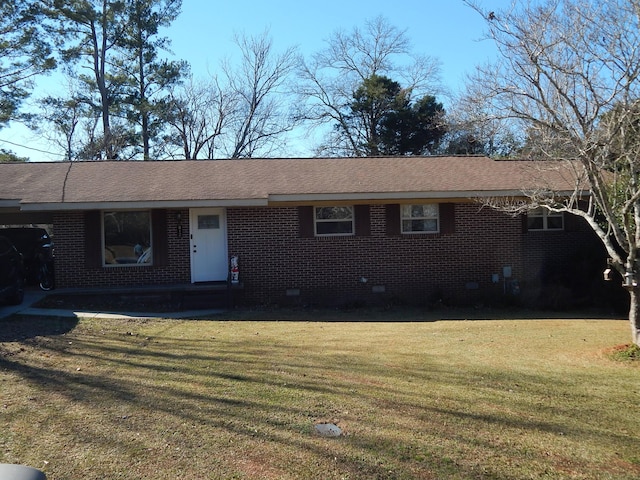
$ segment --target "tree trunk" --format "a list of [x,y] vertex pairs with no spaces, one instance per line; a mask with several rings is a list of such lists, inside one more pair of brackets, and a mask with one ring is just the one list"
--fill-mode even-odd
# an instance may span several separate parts
[[640,287],[633,287],[629,289],[630,299],[629,320],[631,329],[632,339],[633,343],[640,346]]
[[[144,56],[145,53],[144,48],[145,43],[142,34],[143,28],[139,23],[137,26],[137,48],[139,84],[139,106],[140,112],[143,149],[143,158],[145,161],[150,159],[150,139],[148,106],[146,96],[146,76]],[[136,13],[136,20],[141,23],[142,14],[139,10]],[[138,4],[138,8],[142,5]]]

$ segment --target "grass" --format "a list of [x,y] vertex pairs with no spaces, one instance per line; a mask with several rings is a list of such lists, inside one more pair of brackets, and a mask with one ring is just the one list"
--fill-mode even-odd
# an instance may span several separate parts
[[624,362],[634,362],[640,360],[640,346],[633,344],[622,344],[624,345],[619,345],[611,349],[610,353],[610,357],[614,360]]
[[[116,320],[15,317],[0,322],[0,462],[27,464],[44,470],[49,479],[256,479],[636,479],[640,477],[640,368],[637,362],[616,362],[608,355],[613,346],[628,342],[628,322],[616,320],[499,320],[402,322],[397,314],[387,323],[381,313],[354,312],[348,319],[377,321],[338,322],[335,313],[320,312],[310,318],[290,311],[279,314],[284,321],[253,321],[260,313],[194,320]],[[333,439],[316,434],[315,424],[333,421],[345,434]]]

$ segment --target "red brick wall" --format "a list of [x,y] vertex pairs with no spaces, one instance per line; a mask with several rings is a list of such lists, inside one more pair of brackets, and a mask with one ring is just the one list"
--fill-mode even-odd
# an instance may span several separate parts
[[[167,211],[167,240],[168,258],[165,266],[90,267],[85,260],[85,231],[84,216],[83,212],[59,213],[54,214],[54,235],[56,259],[55,264],[56,283],[58,287],[89,287],[143,285],[182,284],[190,282],[190,261],[188,229],[188,210],[182,211]],[[182,215],[181,222],[183,226],[182,236],[178,236],[177,220],[178,212]]]
[[[386,234],[385,206],[373,205],[370,210],[371,236],[298,238],[298,213],[296,208],[262,208],[228,209],[227,214],[230,253],[239,255],[241,276],[248,297],[260,302],[345,303],[369,301],[428,303],[440,297],[451,302],[475,302],[479,296],[502,293],[503,284],[492,285],[491,275],[498,272],[502,280],[502,266],[511,266],[515,277],[522,274],[521,251],[521,224],[519,220],[474,204],[457,204],[455,208],[455,233],[451,235],[435,235],[423,234],[390,236]],[[286,296],[287,289],[300,289],[300,298]],[[372,293],[373,286],[384,286],[385,293]],[[367,279],[366,284],[359,281],[363,277]]]
[[[298,208],[291,207],[229,208],[227,214],[229,255],[239,255],[240,277],[244,287],[238,299],[249,304],[309,304],[408,303],[429,304],[441,301],[448,303],[473,303],[504,298],[503,266],[512,267],[512,278],[521,282],[523,298],[534,298],[541,293],[540,280],[546,265],[558,265],[589,243],[593,236],[586,228],[578,228],[563,232],[522,232],[522,220],[471,203],[455,205],[455,232],[450,234],[387,235],[385,205],[371,205],[370,210],[370,236],[319,237],[303,238],[299,235]],[[58,213],[53,217],[56,248],[56,279],[59,287],[76,287],[181,284],[190,283],[189,211],[167,210],[167,232],[168,260],[165,266],[111,268],[86,266],[84,220],[83,213]],[[178,213],[181,214],[182,235],[178,234]],[[492,283],[492,274],[499,274],[499,283]],[[288,291],[299,290],[299,296],[286,295]],[[374,287],[385,291],[373,293]]]
[[604,282],[602,273],[606,267],[606,252],[600,241],[583,220],[574,216],[565,214],[564,231],[528,231],[523,234],[523,259],[526,275],[523,281],[523,294],[525,302],[544,307],[557,308],[571,307],[577,304],[589,304],[595,302],[602,305],[613,302],[611,290],[619,286]]

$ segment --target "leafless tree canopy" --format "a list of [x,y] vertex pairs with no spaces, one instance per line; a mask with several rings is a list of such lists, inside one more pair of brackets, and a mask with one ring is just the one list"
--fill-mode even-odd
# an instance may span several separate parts
[[267,30],[262,35],[251,37],[237,34],[235,39],[241,53],[241,62],[237,69],[224,64],[223,69],[228,79],[231,92],[237,98],[238,114],[232,122],[233,143],[228,155],[229,158],[251,158],[258,152],[268,156],[272,148],[276,148],[283,133],[290,131],[295,125],[295,120],[288,112],[286,99],[290,97],[289,77],[297,65],[298,57],[296,48],[290,47],[281,53],[275,53],[272,40]]
[[185,83],[172,89],[166,105],[167,111],[165,115],[168,125],[165,141],[166,149],[165,156],[188,159],[215,158],[218,147],[219,139],[227,127],[230,117],[236,110],[234,97],[218,82],[216,76],[207,81],[197,81],[191,76]]
[[191,78],[182,85],[174,87],[166,107],[170,127],[167,133],[167,157],[192,159],[207,158],[249,158],[257,155],[268,157],[279,148],[286,132],[290,131],[297,123],[287,109],[290,75],[298,62],[296,49],[292,47],[277,53],[267,31],[257,36],[236,35],[235,40],[239,48],[240,59],[237,63],[223,62],[220,75],[212,76],[208,81],[197,81]]
[[364,29],[355,28],[350,32],[338,31],[328,40],[326,49],[317,53],[301,66],[300,81],[296,87],[301,100],[298,116],[309,122],[312,127],[327,129],[326,137],[318,149],[318,154],[330,156],[342,155],[357,156],[361,154],[358,139],[361,133],[351,129],[347,120],[345,107],[353,100],[354,93],[363,82],[374,75],[387,76],[401,82],[404,88],[416,98],[439,90],[440,62],[431,57],[413,55],[405,32],[391,25],[381,16],[366,23]]

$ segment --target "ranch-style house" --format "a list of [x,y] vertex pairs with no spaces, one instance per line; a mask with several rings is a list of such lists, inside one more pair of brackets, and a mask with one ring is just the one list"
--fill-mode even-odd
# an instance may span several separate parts
[[[515,217],[488,207],[478,200],[490,198],[516,198],[532,188],[550,188],[560,193],[574,191],[570,169],[538,169],[537,162],[496,160],[481,156],[267,159],[177,161],[107,161],[0,163],[0,225],[46,224],[51,228],[55,244],[56,287],[68,289],[212,284],[234,280],[234,302],[246,304],[338,305],[391,303],[424,304],[467,304],[514,299],[533,305],[553,306],[553,302],[572,304],[597,298],[605,260],[602,248],[588,227],[577,217],[539,210]],[[237,258],[237,271],[230,272],[230,258]]]

